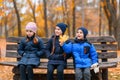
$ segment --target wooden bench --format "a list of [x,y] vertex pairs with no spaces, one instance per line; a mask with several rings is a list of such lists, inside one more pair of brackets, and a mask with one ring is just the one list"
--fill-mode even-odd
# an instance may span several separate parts
[[[93,43],[98,53],[99,57],[99,61],[100,71],[98,75],[97,75],[99,78],[99,80],[108,80],[108,68],[112,68],[117,66],[117,62],[112,60],[116,58],[117,58],[117,46],[116,42],[114,38],[110,36],[103,36],[99,37],[88,37],[88,40],[92,43]],[[22,37],[9,37],[5,40],[7,41],[6,48],[6,57],[10,58],[14,58],[17,60],[13,61],[6,61],[0,62],[0,65],[7,66],[13,66],[13,70],[12,71],[14,75],[13,78],[13,80],[20,80],[19,77],[19,71],[17,65],[17,63],[20,59],[20,57],[17,52],[17,46],[20,41]],[[46,80],[47,63],[48,60],[47,60],[45,56],[41,57],[41,63],[39,67],[35,69],[35,73],[34,71],[35,76],[35,80]],[[65,71],[65,80],[74,80],[74,71],[73,62],[71,57],[70,59],[66,60],[68,61],[67,65],[67,69],[64,70],[72,70],[73,72],[69,72]],[[92,80],[98,80],[94,74],[93,73]],[[48,40],[47,38],[42,38],[45,43],[45,45]],[[55,75],[54,77],[56,77],[56,73]],[[53,72],[55,73],[57,72]],[[42,71],[39,71],[40,70]],[[39,72],[36,72],[37,71]]]

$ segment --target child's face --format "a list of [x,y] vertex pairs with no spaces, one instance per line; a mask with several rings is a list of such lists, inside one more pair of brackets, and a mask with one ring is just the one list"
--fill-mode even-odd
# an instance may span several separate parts
[[26,33],[28,37],[32,37],[34,34],[34,32],[30,30],[26,30]]
[[55,31],[55,35],[58,36],[62,35],[62,30],[58,27],[56,25]]
[[77,39],[84,39],[84,35],[82,30],[78,29],[80,30],[77,30],[76,35]]

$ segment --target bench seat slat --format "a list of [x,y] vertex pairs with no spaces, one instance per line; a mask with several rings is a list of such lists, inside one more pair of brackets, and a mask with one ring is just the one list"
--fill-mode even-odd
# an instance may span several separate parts
[[[106,68],[110,68],[115,67],[117,66],[117,62],[100,62],[99,65],[100,69]],[[19,62],[0,62],[0,65],[13,66],[17,66],[17,63]],[[41,68],[46,69],[47,67],[47,63],[45,62],[41,62],[40,66],[37,68]],[[74,69],[73,64],[74,63],[68,63],[67,65],[67,69]]]
[[112,58],[117,58],[117,52],[98,52],[98,57],[99,59]]
[[105,50],[116,51],[117,49],[117,45],[115,44],[94,44],[94,45],[97,51],[98,50]]

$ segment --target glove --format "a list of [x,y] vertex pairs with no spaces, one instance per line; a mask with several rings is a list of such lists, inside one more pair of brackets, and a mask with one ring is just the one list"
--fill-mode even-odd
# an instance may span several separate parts
[[99,66],[98,66],[94,68],[94,72],[97,73],[99,72]]
[[60,43],[63,44],[67,39],[68,41],[69,36],[65,35],[62,36],[62,34],[59,39]]
[[98,67],[98,63],[93,63],[95,64],[91,65],[91,69],[92,68]]
[[99,72],[99,68],[98,63],[93,63],[95,64],[91,65],[91,68],[94,69],[94,72],[97,73]]

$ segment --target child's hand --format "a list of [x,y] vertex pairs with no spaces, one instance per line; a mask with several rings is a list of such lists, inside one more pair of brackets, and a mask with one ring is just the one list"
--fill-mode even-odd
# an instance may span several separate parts
[[98,63],[95,63],[91,65],[91,69],[93,69],[97,67],[98,67]]
[[61,46],[66,40],[68,40],[69,36],[65,35],[62,36],[62,34],[59,39],[60,43]]
[[91,69],[93,69],[95,73],[98,73],[99,72],[99,68],[98,63],[93,63],[95,64],[91,65]]
[[98,66],[98,63],[93,63],[95,64],[91,65],[91,68],[94,68]]

